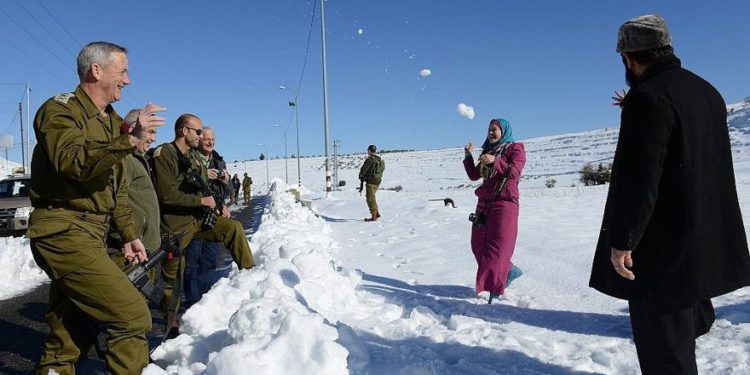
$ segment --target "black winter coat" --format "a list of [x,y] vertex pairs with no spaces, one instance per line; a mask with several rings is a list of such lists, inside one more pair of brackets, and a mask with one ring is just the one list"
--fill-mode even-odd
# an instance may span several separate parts
[[[210,180],[210,186],[213,192],[217,195],[222,196],[225,200],[230,198],[231,189],[228,187],[229,183],[225,183],[223,179],[221,180]],[[222,172],[224,172],[226,168],[226,164],[223,158],[219,153],[212,149],[212,156],[210,160],[207,168],[212,169],[216,169]]]
[[[650,67],[631,88],[623,102],[620,133],[612,170],[612,178],[606,203],[603,222],[591,273],[590,286],[608,295],[622,299],[664,303],[690,303],[724,294],[750,284],[750,255],[737,196],[726,116],[726,105],[717,90],[706,81],[680,66],[680,61],[675,56]],[[627,280],[616,273],[610,260],[612,246],[620,250],[632,250],[634,281]]]

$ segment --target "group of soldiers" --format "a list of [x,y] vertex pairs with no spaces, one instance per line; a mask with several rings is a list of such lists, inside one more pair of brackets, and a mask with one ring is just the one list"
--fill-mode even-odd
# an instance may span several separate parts
[[[105,359],[108,374],[138,374],[150,363],[146,333],[151,330],[152,318],[145,299],[121,269],[146,262],[155,249],[166,249],[168,254],[158,273],[165,284],[164,294],[158,309],[167,320],[171,337],[180,331],[174,315],[179,307],[182,278],[186,263],[183,252],[193,240],[209,243],[222,243],[240,270],[252,268],[255,263],[241,223],[229,218],[229,210],[223,206],[225,194],[216,194],[230,184],[226,166],[214,148],[215,132],[204,125],[198,116],[186,113],[179,116],[174,125],[174,139],[150,151],[158,130],[166,121],[160,114],[166,109],[149,102],[144,108],[131,111],[123,120],[110,104],[121,98],[122,91],[129,83],[127,49],[112,43],[95,41],[83,47],[78,56],[77,65],[80,83],[74,92],[58,95],[46,101],[35,115],[34,129],[38,143],[34,150],[31,164],[32,184],[30,195],[34,209],[27,234],[35,261],[51,279],[47,318],[50,329],[38,367],[38,373],[74,374],[77,361],[96,343],[100,328],[107,335]],[[245,201],[249,204],[250,180],[246,173]]]
[[251,193],[252,179],[247,173],[244,173],[244,177],[241,183],[237,174],[234,175],[229,186],[231,187],[230,204],[238,204],[238,200],[239,190],[241,186],[243,191],[244,204],[247,205],[250,203],[252,197]]

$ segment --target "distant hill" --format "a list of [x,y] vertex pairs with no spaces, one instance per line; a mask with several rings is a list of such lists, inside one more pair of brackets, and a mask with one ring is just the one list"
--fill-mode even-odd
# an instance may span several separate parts
[[[557,187],[580,186],[579,172],[585,164],[612,163],[619,133],[619,126],[596,130],[518,140],[524,143],[527,157],[522,183],[524,188],[544,188],[547,179],[555,179]],[[449,190],[472,188],[479,184],[468,180],[462,167],[463,151],[461,147],[437,150],[393,152],[382,154],[387,166],[382,188],[387,189],[401,186],[406,191],[431,191],[433,183]],[[750,105],[738,103],[728,106],[728,125],[736,171],[750,170]],[[285,176],[286,168],[283,159],[276,159],[267,164],[257,161],[229,163],[230,173],[250,172],[260,187],[268,165],[271,176]],[[324,169],[324,158],[320,157],[302,158],[302,182],[312,190],[321,190],[324,179],[320,177]],[[365,153],[339,155],[338,166],[339,180],[345,180],[350,184],[358,184],[357,173],[365,158]],[[297,180],[294,161],[289,161],[289,182]],[[439,174],[433,167],[438,166]]]
[[728,125],[731,130],[735,130],[745,134],[750,134],[750,103],[743,102],[728,106],[729,115],[728,116]]

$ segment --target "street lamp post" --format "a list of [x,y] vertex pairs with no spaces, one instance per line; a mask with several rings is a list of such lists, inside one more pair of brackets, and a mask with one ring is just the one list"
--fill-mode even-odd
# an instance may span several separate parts
[[290,90],[294,92],[294,100],[288,102],[289,107],[294,107],[295,112],[296,124],[296,152],[298,175],[298,187],[301,187],[301,178],[300,155],[300,139],[299,126],[298,103],[298,95],[296,91],[292,88],[284,86],[279,86],[279,89],[283,91]]
[[266,168],[267,176],[267,188],[270,193],[270,182],[269,169],[269,165],[268,158],[269,160],[268,150],[267,146],[263,144],[258,144],[258,146],[262,146],[264,147],[266,152],[265,153]]
[[[285,171],[285,181],[287,185],[288,183],[288,169],[287,148],[287,129],[283,127],[284,131],[283,137],[284,139],[284,151]],[[273,126],[276,127],[280,128],[281,126],[277,124]]]

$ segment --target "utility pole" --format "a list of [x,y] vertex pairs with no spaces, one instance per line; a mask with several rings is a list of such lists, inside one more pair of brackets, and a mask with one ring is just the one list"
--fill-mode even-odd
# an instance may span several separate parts
[[288,101],[288,106],[293,107],[295,112],[296,128],[296,155],[297,161],[298,183],[298,188],[301,188],[300,147],[299,119],[298,104],[298,92],[292,88],[280,84],[279,89],[283,91],[291,90],[294,94],[294,100]]
[[19,117],[20,127],[21,141],[22,167],[24,170],[24,175],[26,172],[26,157],[24,139],[23,116],[23,107],[21,102],[20,101],[18,105],[19,111]]
[[339,140],[333,140],[334,159],[333,160],[334,165],[333,170],[333,187],[335,190],[339,190],[338,188],[339,184],[338,171],[339,167],[338,158],[340,142]]
[[32,152],[31,143],[32,125],[30,119],[30,94],[31,90],[28,82],[25,85],[26,91],[26,95],[27,107],[26,105],[27,113],[27,125],[28,131],[27,142],[27,146],[26,150],[27,154],[26,160],[28,160],[29,167],[28,170],[25,169],[24,173],[30,173],[31,160],[31,156]]
[[329,136],[328,113],[327,73],[326,60],[325,28],[324,0],[320,0],[321,10],[321,27],[322,49],[323,86],[324,124],[325,146],[325,160],[326,198],[331,191],[331,174],[329,164],[329,153],[328,144]]
[[297,159],[298,181],[298,188],[301,188],[301,178],[300,155],[300,145],[299,126],[298,103],[297,95],[295,95],[295,101],[289,101],[289,106],[294,107],[296,120],[296,140],[297,156],[296,154]]
[[[285,183],[288,184],[288,173],[287,142],[287,128],[283,128],[284,153],[285,171]],[[282,128],[282,126],[278,124],[273,127]]]

